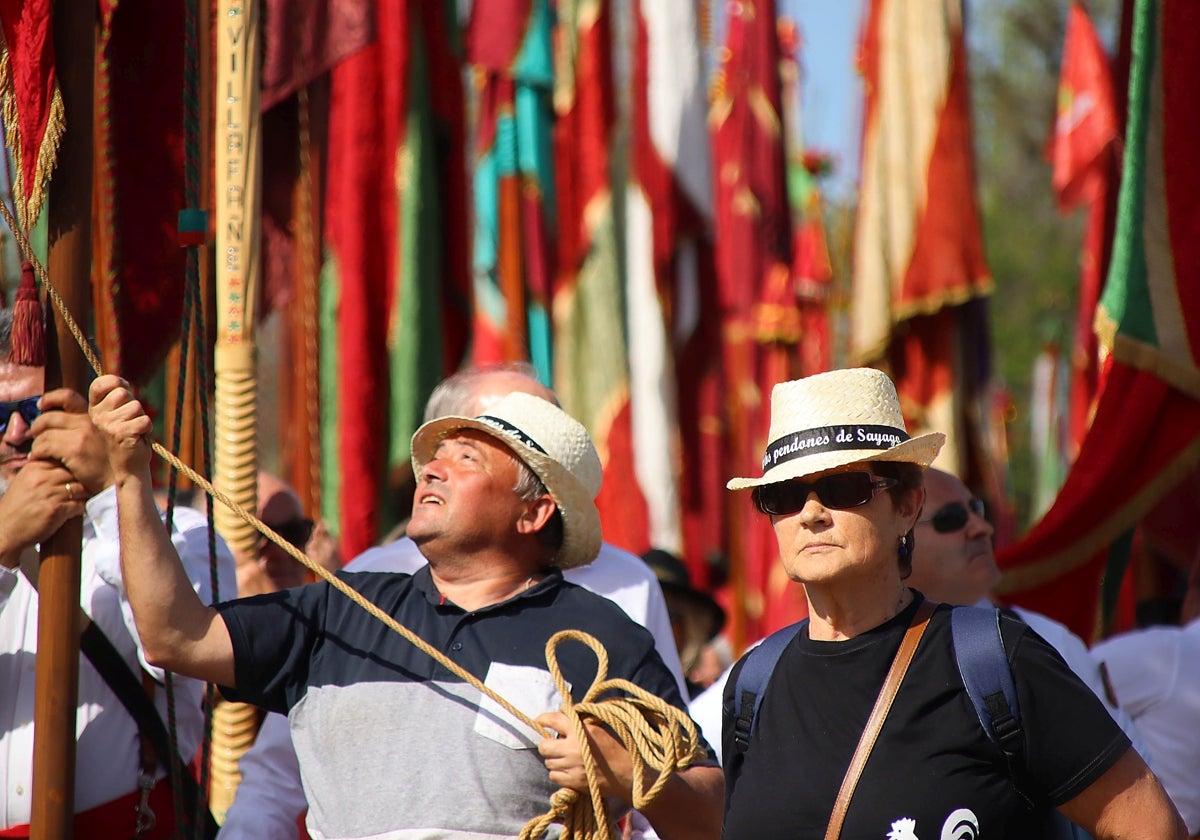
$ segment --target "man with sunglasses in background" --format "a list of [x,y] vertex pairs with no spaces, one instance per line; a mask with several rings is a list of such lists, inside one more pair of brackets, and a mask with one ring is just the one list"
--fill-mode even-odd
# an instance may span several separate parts
[[[331,572],[341,569],[341,559],[335,542],[324,525],[305,517],[299,497],[291,486],[271,473],[259,471],[257,485],[258,517],[285,541]],[[238,593],[243,596],[272,592],[306,584],[315,579],[312,573],[283,548],[262,536],[253,557],[245,557],[236,551],[238,571]]]
[[[986,517],[983,501],[974,497],[962,481],[950,473],[931,467],[925,473],[926,502],[915,527],[912,571],[906,583],[932,600],[959,605],[991,605],[992,592],[1002,576],[995,560],[992,541],[994,528]],[[1054,647],[1072,670],[1100,699],[1143,757],[1148,757],[1131,717],[1120,709],[1107,687],[1100,663],[1090,652],[1084,642],[1061,623],[1028,609],[1015,607],[1010,610]]]
[[[167,721],[163,671],[146,667],[120,579],[115,493],[106,450],[88,416],[86,399],[69,388],[44,392],[44,368],[14,364],[9,360],[12,310],[0,310],[0,837],[28,837],[32,805],[33,715],[38,626],[37,547],[71,518],[83,516],[80,605],[91,621],[82,622],[78,691],[74,836],[81,838],[163,838],[175,836],[172,791],[153,737],[137,722],[110,687],[111,680],[126,679],[145,697],[146,725],[155,707],[162,721]],[[191,509],[176,509],[173,541],[184,561],[192,584],[206,601],[211,601],[206,520]],[[202,735],[201,682],[178,678],[174,682],[178,742],[184,762],[194,755]],[[219,588],[223,598],[235,595],[234,563],[223,542],[219,542]]]

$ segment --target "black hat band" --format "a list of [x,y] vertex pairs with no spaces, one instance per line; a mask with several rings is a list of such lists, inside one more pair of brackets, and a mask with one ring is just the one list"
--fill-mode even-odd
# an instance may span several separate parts
[[894,427],[877,425],[839,425],[810,429],[789,434],[770,443],[762,460],[762,469],[764,473],[770,468],[802,456],[833,451],[871,449],[886,451],[910,439],[908,433]]
[[530,448],[547,455],[546,450],[524,431],[504,419],[488,415],[482,415],[474,418],[478,421],[497,428],[509,434]]

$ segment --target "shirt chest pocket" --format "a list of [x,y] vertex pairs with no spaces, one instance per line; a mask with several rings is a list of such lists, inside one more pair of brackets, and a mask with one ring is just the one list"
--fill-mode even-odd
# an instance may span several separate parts
[[[529,717],[534,718],[543,713],[560,710],[563,702],[550,673],[546,670],[528,666],[517,666],[494,662],[490,666],[484,684]],[[542,736],[485,695],[481,699],[474,726],[475,733],[512,749],[535,749]]]

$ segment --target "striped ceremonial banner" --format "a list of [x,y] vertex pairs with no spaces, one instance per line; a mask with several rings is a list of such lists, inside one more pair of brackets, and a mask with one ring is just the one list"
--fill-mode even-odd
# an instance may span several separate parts
[[542,381],[550,384],[552,367],[549,310],[555,201],[552,146],[553,104],[552,17],[547,0],[474,0],[467,32],[467,59],[473,71],[476,108],[474,179],[475,236],[474,241],[475,312],[473,362],[477,365],[527,359],[533,363]]
[[[631,139],[631,166],[626,187],[626,278],[634,461],[638,481],[648,508],[648,532],[644,542],[687,558],[694,581],[703,587],[708,579],[701,559],[719,544],[720,498],[695,490],[702,479],[720,488],[719,426],[713,419],[714,405],[699,406],[698,395],[709,392],[718,360],[713,304],[703,269],[710,204],[709,146],[705,126],[705,87],[697,6],[688,0],[641,0],[634,4]],[[678,411],[683,403],[698,408],[686,417]],[[715,468],[714,474],[703,476],[702,470]],[[681,459],[681,446],[690,456]]]
[[[461,66],[452,48],[457,28],[455,16],[441,0],[422,0],[407,3],[408,67],[401,97],[401,133],[395,155],[395,200],[398,207],[397,276],[388,333],[390,364],[390,438],[388,465],[391,474],[406,474],[409,469],[411,437],[423,420],[425,401],[438,382],[458,368],[466,353],[470,290],[465,177],[465,122]],[[384,509],[384,517],[406,519],[410,511]]]
[[627,347],[608,148],[613,140],[614,110],[610,5],[602,0],[564,0],[558,7],[559,32],[556,68],[554,144],[558,202],[557,267],[553,303],[555,389],[565,409],[584,423],[595,442],[605,472],[597,502],[606,541],[639,554],[650,548],[646,505],[634,471]]
[[350,559],[373,545],[383,531],[408,512],[397,509],[395,493],[384,479],[407,471],[411,435],[420,422],[426,398],[438,381],[456,368],[465,355],[468,284],[464,158],[465,134],[459,61],[452,50],[456,21],[441,0],[382,0],[375,5],[376,41],[340,62],[332,70],[326,212],[327,264],[322,276],[322,499],[338,499],[336,517],[343,556]]
[[[388,365],[387,332],[397,264],[396,154],[404,124],[403,88],[408,76],[408,3],[403,0],[379,0],[375,7],[377,40],[332,67],[325,216],[327,263],[322,273],[322,415],[324,516],[337,524],[342,556],[350,559],[375,543],[379,528],[379,505],[387,448]],[[336,314],[336,330],[328,330],[331,307]]]
[[909,3],[902,0],[873,0],[869,5],[861,49],[865,94],[860,199],[855,228],[853,291],[850,310],[852,362],[887,368],[896,382],[911,434],[940,430],[949,435],[938,464],[975,485],[988,468],[979,455],[983,447],[976,419],[983,414],[977,403],[987,372],[987,333],[982,299],[992,291],[984,258],[976,198],[961,0]]
[[[1138,0],[1134,22],[1126,141],[1113,258],[1096,323],[1102,346],[1108,350],[1094,420],[1054,505],[1024,539],[997,556],[1005,573],[999,590],[1007,599],[1055,617],[1087,640],[1104,632],[1100,582],[1104,583],[1106,611],[1114,604],[1127,553],[1110,551],[1162,499],[1200,466],[1200,235],[1200,171],[1193,164],[1195,138],[1200,135],[1200,103],[1194,95],[1195,80],[1200,77],[1200,7],[1189,0]],[[1176,524],[1194,530],[1194,519]]]

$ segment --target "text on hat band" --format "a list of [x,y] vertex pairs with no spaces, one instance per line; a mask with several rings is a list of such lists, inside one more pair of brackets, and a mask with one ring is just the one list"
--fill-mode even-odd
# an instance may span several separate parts
[[762,469],[765,473],[769,468],[801,456],[839,450],[864,449],[888,450],[908,440],[909,436],[905,431],[890,426],[870,425],[840,425],[810,429],[792,433],[769,443],[762,461]]

